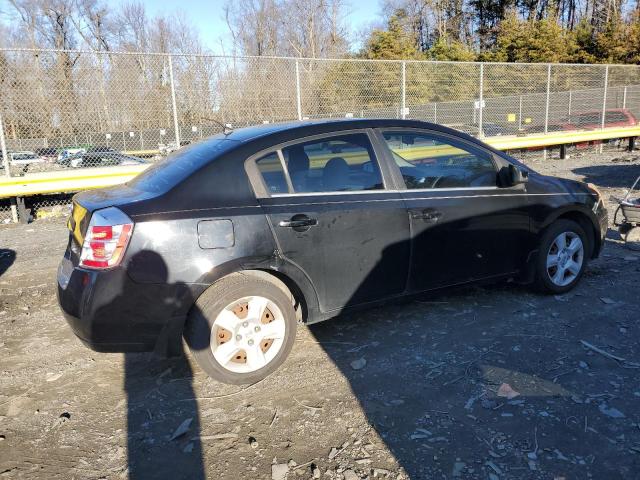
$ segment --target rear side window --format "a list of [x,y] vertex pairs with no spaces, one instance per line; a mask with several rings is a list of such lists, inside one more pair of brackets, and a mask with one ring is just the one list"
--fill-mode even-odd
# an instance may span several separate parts
[[401,132],[384,132],[384,137],[391,151],[401,173],[405,184],[408,189],[455,188],[467,188],[497,186],[497,173],[493,162],[488,153],[456,140],[427,133]]
[[372,147],[366,134],[352,134],[324,138],[308,142],[293,145],[283,148],[282,152],[295,194],[296,193],[378,190],[384,188],[379,168]]
[[288,193],[288,190],[285,173],[277,152],[273,152],[256,160],[256,164],[262,176],[267,189],[271,194]]

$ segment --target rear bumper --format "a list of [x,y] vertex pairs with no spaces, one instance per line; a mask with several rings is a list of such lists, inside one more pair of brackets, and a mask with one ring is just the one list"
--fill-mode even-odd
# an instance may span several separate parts
[[133,282],[123,268],[119,267],[110,270],[96,271],[73,267],[69,259],[64,257],[58,270],[58,300],[65,318],[75,335],[88,347],[99,352],[137,352],[154,351],[165,356],[177,355],[181,350],[181,335],[186,316],[199,290],[186,284],[150,284]]

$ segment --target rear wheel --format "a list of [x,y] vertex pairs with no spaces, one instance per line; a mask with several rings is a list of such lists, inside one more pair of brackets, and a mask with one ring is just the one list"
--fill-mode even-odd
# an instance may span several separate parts
[[274,371],[287,357],[292,347],[296,330],[296,316],[291,296],[279,286],[264,278],[247,274],[234,274],[214,284],[201,295],[190,313],[185,330],[185,338],[198,364],[210,377],[225,383],[240,384],[253,383],[264,378]]
[[586,267],[588,247],[587,237],[581,226],[575,222],[563,219],[555,222],[545,231],[541,238],[536,267],[536,286],[540,291],[557,294],[569,291],[578,283]]

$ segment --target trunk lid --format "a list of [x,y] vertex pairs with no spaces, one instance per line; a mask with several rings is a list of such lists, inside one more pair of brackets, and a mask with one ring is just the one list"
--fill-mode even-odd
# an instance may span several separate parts
[[155,197],[157,193],[141,191],[125,184],[103,189],[85,191],[75,195],[72,201],[72,210],[67,225],[70,232],[70,248],[72,253],[79,254],[81,248],[84,241],[84,237],[87,231],[93,212],[109,207],[118,207]]

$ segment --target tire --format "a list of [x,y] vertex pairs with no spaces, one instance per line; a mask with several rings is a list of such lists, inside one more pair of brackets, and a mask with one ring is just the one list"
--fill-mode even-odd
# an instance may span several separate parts
[[184,337],[198,365],[213,379],[230,384],[251,384],[263,379],[272,373],[284,362],[291,350],[296,334],[297,322],[291,294],[275,282],[251,273],[236,273],[213,284],[198,298],[187,319]]
[[[590,248],[588,238],[582,227],[574,221],[562,219],[556,221],[547,228],[541,238],[535,268],[535,278],[534,285],[539,292],[554,294],[560,294],[570,291],[579,281],[583,274],[589,258]],[[563,233],[565,240],[565,250],[559,250]],[[558,262],[554,269],[554,261]]]
[[633,226],[627,230],[623,237],[624,238],[625,246],[629,249],[636,251],[640,251],[640,227],[635,227]]

